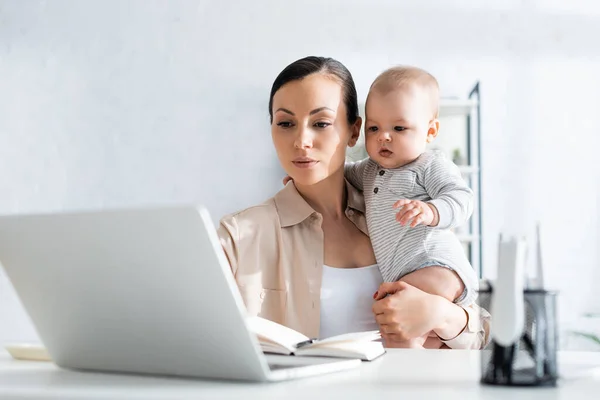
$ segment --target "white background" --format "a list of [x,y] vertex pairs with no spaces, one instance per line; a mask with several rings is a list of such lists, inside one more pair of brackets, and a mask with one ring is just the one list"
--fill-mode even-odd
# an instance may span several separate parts
[[[444,96],[464,97],[478,79],[482,90],[484,270],[489,277],[495,275],[496,239],[499,232],[532,236],[535,219],[542,220],[548,285],[561,290],[561,319],[564,330],[576,324],[583,312],[598,310],[600,301],[595,292],[600,281],[599,240],[600,164],[597,113],[600,106],[600,7],[593,1],[443,0],[397,1],[370,0],[300,1],[34,1],[0,0],[0,214],[113,207],[147,204],[206,203],[216,222],[223,214],[262,201],[279,189],[282,173],[270,141],[267,107],[270,85],[280,69],[306,54],[331,56],[343,62],[353,73],[362,100],[377,73],[395,63],[416,64],[437,75]],[[0,341],[35,339],[36,335],[8,283],[0,271]],[[563,345],[576,346],[584,344],[563,340]]]

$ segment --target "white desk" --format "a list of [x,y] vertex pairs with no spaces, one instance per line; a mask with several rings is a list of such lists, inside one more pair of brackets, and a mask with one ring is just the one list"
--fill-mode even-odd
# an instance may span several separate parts
[[371,363],[366,363],[354,370],[305,379],[272,384],[254,384],[137,376],[68,371],[59,369],[50,363],[21,361],[12,360],[6,353],[0,353],[0,399],[22,398],[83,399],[250,399],[335,399],[399,399],[436,398],[445,400],[458,399],[462,400],[485,398],[506,400],[529,399],[562,399],[575,400],[600,397],[600,353],[562,353],[559,358],[561,371],[566,375],[557,388],[502,388],[479,385],[479,352],[444,350],[437,351],[391,350],[383,357]]

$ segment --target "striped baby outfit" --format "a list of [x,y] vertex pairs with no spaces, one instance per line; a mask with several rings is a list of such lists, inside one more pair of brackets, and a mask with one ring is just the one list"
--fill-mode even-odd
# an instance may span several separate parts
[[[369,158],[353,163],[347,163],[345,167],[345,177],[351,184],[364,193],[366,208],[367,225],[375,256],[384,280],[388,282],[396,281],[407,274],[428,266],[438,265],[448,267],[457,273],[465,285],[465,290],[456,303],[463,305],[471,304],[477,296],[478,278],[470,263],[460,242],[456,236],[450,229],[465,223],[473,212],[473,192],[466,184],[456,165],[447,159],[441,151],[425,151],[419,158],[409,164],[393,169],[385,169]],[[419,200],[433,204],[437,208],[439,215],[439,224],[435,227],[420,225],[416,227],[403,226],[395,219],[398,209],[393,208],[394,203],[401,199]]]

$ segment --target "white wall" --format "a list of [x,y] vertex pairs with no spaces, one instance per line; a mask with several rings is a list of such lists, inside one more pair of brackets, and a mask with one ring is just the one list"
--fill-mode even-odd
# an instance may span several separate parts
[[[270,142],[266,107],[270,85],[278,72],[291,61],[309,54],[333,56],[346,64],[353,73],[362,98],[376,74],[393,63],[418,64],[439,78],[444,96],[464,96],[475,81],[480,79],[482,90],[484,265],[487,274],[494,276],[495,241],[499,231],[530,234],[535,218],[543,220],[549,285],[561,288],[561,317],[568,326],[583,311],[600,307],[592,291],[600,282],[598,207],[600,203],[599,145],[595,116],[600,104],[600,41],[600,8],[592,1],[540,1],[497,0],[492,2],[425,0],[411,2],[354,0],[286,2],[278,1],[36,1],[2,0],[0,8],[0,214],[163,203],[203,202],[215,217],[269,197],[280,187],[281,172]],[[5,280],[0,276],[0,340],[35,337]]]

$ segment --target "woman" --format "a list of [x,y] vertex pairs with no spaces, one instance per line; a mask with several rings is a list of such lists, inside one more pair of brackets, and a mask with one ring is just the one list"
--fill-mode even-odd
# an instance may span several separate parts
[[[464,309],[441,297],[428,294],[405,282],[383,283],[367,233],[362,195],[344,180],[343,171],[347,147],[356,145],[362,121],[359,116],[356,91],[351,74],[340,62],[329,58],[307,57],[291,64],[282,71],[273,84],[269,103],[272,137],[281,165],[293,181],[272,198],[261,204],[222,218],[219,230],[219,235],[249,314],[258,315],[290,327],[310,337],[325,337],[345,332],[380,329],[388,346],[431,333],[426,347],[482,348],[487,342],[489,328],[488,319],[480,319],[476,305]],[[437,277],[456,283],[454,290],[461,292],[461,283],[453,272],[442,268],[428,268],[429,279]]]

